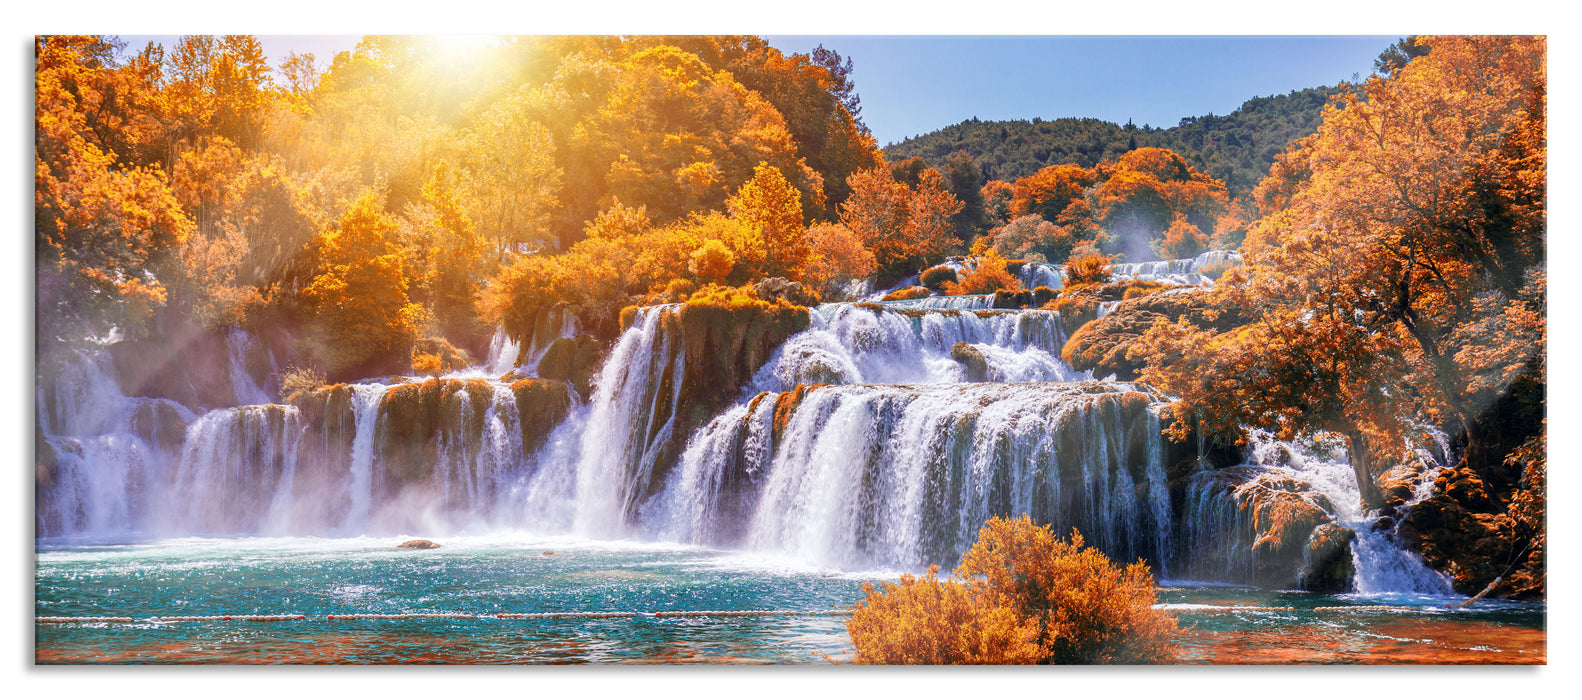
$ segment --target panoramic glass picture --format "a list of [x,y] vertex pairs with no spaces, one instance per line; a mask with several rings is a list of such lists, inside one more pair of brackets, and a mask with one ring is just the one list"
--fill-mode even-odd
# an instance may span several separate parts
[[[1546,497],[1547,47],[1535,36],[1239,37],[271,36],[35,36],[33,663],[43,664],[1547,664]],[[1243,79],[1300,64],[1279,88]],[[1143,62],[1166,82],[1143,84],[1126,71]],[[973,84],[1022,103],[962,97]]]

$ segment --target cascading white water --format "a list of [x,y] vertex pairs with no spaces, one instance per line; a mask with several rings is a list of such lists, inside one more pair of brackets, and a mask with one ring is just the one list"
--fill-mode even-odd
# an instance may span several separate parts
[[[1116,281],[1129,280],[1154,281],[1175,285],[1210,286],[1214,280],[1201,273],[1210,264],[1239,263],[1241,259],[1239,254],[1233,251],[1207,251],[1194,258],[1165,260],[1139,263],[1122,263],[1112,265],[1112,279]],[[1065,266],[1061,264],[1046,264],[1028,263],[1017,274],[1024,288],[1032,289],[1041,286],[1057,289],[1063,288],[1065,277]]]
[[[840,567],[920,567],[954,560],[990,515],[1028,513],[1063,534],[1073,527],[1114,558],[1149,558],[1157,575],[1202,573],[1185,565],[1195,553],[1240,548],[1247,512],[1223,496],[1239,486],[1189,487],[1179,518],[1172,509],[1156,400],[1115,383],[1089,383],[1057,358],[1065,337],[1058,312],[929,310],[897,304],[826,304],[758,370],[737,401],[692,435],[673,467],[660,463],[676,429],[686,353],[663,321],[674,306],[641,309],[597,376],[593,398],[553,429],[542,449],[523,450],[523,415],[511,387],[496,379],[519,353],[499,334],[484,365],[442,391],[430,443],[403,452],[406,473],[393,476],[381,452],[405,437],[386,436],[388,385],[370,382],[340,389],[344,427],[314,435],[315,461],[298,464],[305,422],[297,408],[265,405],[216,410],[198,418],[175,402],[122,396],[106,354],[83,354],[37,395],[42,430],[56,460],[39,517],[41,535],[146,531],[185,534],[365,532],[412,521],[439,528],[509,526],[603,538],[635,536],[758,550]],[[1355,485],[1343,458],[1301,452],[1298,459],[1263,459],[1257,449],[1243,472],[1224,471],[1225,479],[1264,472],[1300,482],[1342,527],[1353,529],[1357,590],[1448,592],[1443,580],[1373,527],[1377,517],[1356,511]],[[250,337],[228,336],[235,393],[256,399],[264,392],[242,371]],[[968,382],[966,363],[951,354],[962,342],[982,357],[984,382]],[[1214,580],[1247,580],[1234,551],[1217,560]],[[186,429],[174,443],[155,434],[161,422]],[[648,484],[666,466],[665,484]]]
[[77,350],[63,356],[52,387],[53,401],[45,400],[45,387],[38,387],[39,427],[45,441],[37,448],[52,455],[56,464],[39,488],[44,499],[35,518],[40,536],[63,535],[112,536],[123,535],[141,528],[145,494],[168,480],[169,451],[179,446],[162,444],[162,427],[170,424],[183,425],[195,419],[193,412],[171,400],[124,396],[108,353],[95,348]]
[[[1028,513],[1064,532],[1076,526],[1096,545],[1119,556],[1161,559],[1168,536],[1169,499],[1160,451],[1147,445],[1161,440],[1145,394],[1130,392],[1128,385],[1043,383],[1019,384],[843,386],[811,389],[772,441],[769,424],[778,395],[727,411],[698,433],[646,518],[653,531],[685,541],[783,553],[805,561],[841,567],[896,566],[915,568],[953,559],[971,544],[979,528],[990,516]],[[744,523],[731,522],[732,514],[749,515]]]
[[1058,312],[1036,310],[992,313],[984,317],[972,312],[907,314],[843,304],[814,315],[810,328],[790,337],[755,375],[749,393],[789,390],[798,384],[955,383],[966,381],[968,372],[951,354],[956,343],[968,343],[984,355],[989,382],[1075,381],[1091,378],[1059,360],[1059,350],[1065,339]]
[[295,407],[276,405],[257,405],[213,410],[189,425],[165,509],[159,525],[161,530],[182,533],[198,532],[234,534],[279,531],[285,525],[280,521],[293,486],[297,447],[302,431],[300,413]]
[[[640,308],[632,326],[623,333],[596,379],[593,397],[586,409],[574,412],[553,434],[535,461],[533,475],[523,489],[527,512],[537,525],[568,528],[580,535],[595,537],[618,537],[626,534],[626,517],[659,456],[657,450],[669,441],[676,419],[675,410],[686,364],[678,339],[662,331],[663,318],[675,305]],[[665,396],[666,374],[670,393]]]
[[257,383],[247,369],[247,355],[254,350],[253,338],[249,333],[238,328],[231,328],[226,335],[229,364],[229,375],[237,405],[258,405],[271,403],[274,399]]
[[[1219,473],[1204,471],[1195,475],[1189,487],[1183,524],[1183,557],[1195,552],[1201,554],[1193,573],[1213,580],[1246,581],[1252,578],[1255,565],[1252,499],[1261,497],[1257,490],[1274,491],[1276,496],[1295,499],[1321,509],[1339,526],[1355,532],[1351,547],[1355,591],[1362,594],[1395,593],[1452,594],[1448,581],[1394,541],[1389,532],[1378,529],[1379,513],[1363,511],[1353,469],[1347,461],[1344,445],[1335,440],[1279,441],[1265,431],[1250,431],[1246,464]],[[1431,483],[1435,465],[1423,478]],[[1419,456],[1432,459],[1426,450]]]
[[491,339],[489,354],[484,364],[490,376],[500,376],[512,370],[520,350],[520,344],[511,338],[502,327],[497,328]]
[[372,491],[374,462],[376,457],[374,438],[378,420],[380,403],[390,386],[376,383],[355,385],[353,389],[352,408],[355,424],[355,435],[352,445],[350,466],[346,479],[345,492],[349,495],[351,507],[344,526],[351,531],[360,531],[367,523],[371,511],[373,498]]

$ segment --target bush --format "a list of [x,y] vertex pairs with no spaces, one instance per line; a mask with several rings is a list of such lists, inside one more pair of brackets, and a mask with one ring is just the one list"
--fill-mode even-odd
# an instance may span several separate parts
[[1109,282],[1112,276],[1111,259],[1101,254],[1091,253],[1074,256],[1069,259],[1066,266],[1066,274],[1065,281],[1067,285],[1080,284],[1101,284]]
[[927,269],[920,276],[919,281],[922,286],[937,292],[943,291],[945,282],[958,282],[957,272],[952,268],[941,265]]
[[284,402],[293,403],[301,396],[324,385],[327,381],[322,373],[310,368],[289,368],[281,376],[281,391]]
[[1021,290],[1020,280],[1007,269],[1008,261],[997,252],[989,248],[981,256],[970,261],[969,265],[959,276],[959,282],[949,281],[943,283],[944,292],[949,295],[980,294],[992,293],[1003,290],[1013,292]]
[[1172,617],[1151,607],[1155,601],[1154,583],[1147,566],[1140,561],[1123,568],[1113,565],[1103,553],[1085,546],[1075,530],[1069,541],[1057,539],[1048,526],[1034,526],[1026,515],[1015,519],[993,518],[981,529],[978,542],[965,554],[950,580],[937,581],[934,568],[923,578],[903,576],[900,583],[877,588],[865,583],[866,598],[858,603],[847,626],[861,664],[928,663],[942,664],[1007,663],[1162,663],[1174,660],[1176,623]]
[[891,301],[910,300],[924,298],[931,295],[928,289],[918,286],[913,286],[900,289],[891,292],[882,298],[882,301]]

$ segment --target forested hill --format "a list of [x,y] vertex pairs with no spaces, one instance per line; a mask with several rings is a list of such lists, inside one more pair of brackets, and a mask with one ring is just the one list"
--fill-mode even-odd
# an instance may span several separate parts
[[1247,193],[1267,173],[1275,155],[1283,151],[1290,141],[1314,132],[1321,120],[1322,107],[1331,96],[1340,92],[1341,87],[1318,87],[1275,96],[1251,98],[1233,113],[1182,119],[1178,126],[1165,129],[1147,126],[1121,125],[1090,118],[1066,118],[1051,120],[982,121],[975,118],[886,147],[883,152],[892,163],[919,156],[938,168],[951,153],[964,150],[975,158],[986,180],[1014,181],[1049,165],[1072,163],[1087,167],[1116,158],[1135,147],[1165,147],[1182,155],[1191,165],[1225,182],[1233,197]]

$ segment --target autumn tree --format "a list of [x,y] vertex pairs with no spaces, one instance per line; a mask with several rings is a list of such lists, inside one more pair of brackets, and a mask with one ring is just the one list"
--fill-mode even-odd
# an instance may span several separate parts
[[735,263],[734,256],[724,243],[717,239],[708,239],[689,256],[689,271],[703,283],[718,283],[723,281],[730,273]]
[[1201,232],[1213,230],[1216,218],[1228,205],[1228,193],[1223,183],[1192,168],[1178,154],[1163,148],[1139,148],[1124,155],[1114,163],[1101,165],[1092,198],[1092,218],[1107,234],[1101,241],[1101,248],[1110,253],[1123,253],[1133,260],[1146,259],[1152,255],[1151,249],[1170,227],[1178,216]]
[[803,271],[803,283],[826,300],[838,300],[844,298],[846,287],[855,281],[865,279],[873,274],[877,265],[875,256],[863,246],[861,240],[844,225],[836,223],[824,223],[811,226],[806,233],[810,254]]
[[1009,214],[1014,217],[1037,215],[1050,222],[1056,222],[1073,202],[1086,196],[1087,189],[1095,184],[1095,174],[1086,168],[1071,163],[1046,167],[1031,175],[1019,179],[1012,183],[1012,198],[1009,204]]
[[48,36],[35,39],[35,247],[37,278],[37,325],[39,342],[78,341],[89,335],[104,336],[114,327],[133,335],[166,300],[166,289],[155,273],[194,229],[158,167],[125,161],[127,151],[138,151],[156,137],[147,112],[147,84],[135,69],[114,64],[115,45],[100,37]]
[[[1218,292],[1255,323],[1212,339],[1188,328],[1166,325],[1150,330],[1140,351],[1150,362],[1142,378],[1181,398],[1182,413],[1212,429],[1228,421],[1283,430],[1331,430],[1347,435],[1359,482],[1372,481],[1369,456],[1398,454],[1411,419],[1442,425],[1456,438],[1465,464],[1493,478],[1499,462],[1484,424],[1501,420],[1494,408],[1518,378],[1540,372],[1546,333],[1540,312],[1545,300],[1544,254],[1546,157],[1544,40],[1530,37],[1444,37],[1422,39],[1431,49],[1387,79],[1374,77],[1340,107],[1328,109],[1316,138],[1295,144],[1283,158],[1276,186],[1260,187],[1260,206],[1277,206],[1252,227],[1242,248],[1247,265],[1224,275]],[[1498,440],[1518,442],[1539,427],[1529,424],[1502,430]],[[1271,370],[1292,384],[1284,390],[1269,386]]]
[[535,91],[526,88],[500,100],[479,116],[466,144],[469,170],[465,197],[483,236],[492,243],[492,253],[496,260],[503,260],[506,252],[520,242],[539,248],[554,239],[549,220],[559,203],[557,194],[562,186],[562,171],[554,160],[555,146],[550,130],[539,122],[533,104],[548,98]]
[[1003,290],[1012,292],[1021,290],[1020,280],[1008,271],[1008,261],[992,248],[986,250],[980,255],[970,259],[964,269],[958,273],[958,279],[944,281],[942,285],[944,293],[948,295],[981,294],[991,293]]
[[316,276],[300,293],[301,307],[315,330],[308,342],[313,353],[319,357],[328,374],[357,373],[392,360],[405,361],[412,342],[419,336],[429,316],[421,305],[408,301],[408,283],[403,258],[394,238],[398,223],[385,213],[377,195],[364,193],[332,230],[325,231],[316,240]]
[[755,233],[755,244],[763,252],[754,258],[763,260],[755,276],[780,276],[795,280],[801,278],[801,269],[809,253],[802,221],[802,210],[796,191],[778,169],[761,162],[754,170],[753,178],[744,184],[727,202],[731,214]]
[[1036,213],[1020,217],[993,231],[988,239],[992,248],[1006,258],[1048,263],[1059,263],[1068,258],[1075,247],[1087,241],[1078,240],[1071,228],[1059,226],[1046,221]]
[[1102,552],[1086,546],[1076,531],[1067,541],[1056,537],[1048,526],[1035,526],[1026,515],[1015,518],[991,517],[948,581],[937,580],[935,568],[921,579],[905,575],[900,583],[876,587],[864,583],[865,598],[857,604],[848,625],[859,664],[927,663],[932,664],[1121,664],[1168,663],[1174,659],[1176,623],[1168,614],[1152,609],[1156,595],[1152,575],[1142,561],[1122,567],[1114,565]]
[[859,237],[877,259],[879,279],[891,281],[919,271],[942,258],[951,245],[953,228],[950,219],[962,206],[945,188],[942,176],[935,170],[926,170],[919,175],[919,182],[915,189],[895,180],[888,166],[882,165],[856,174],[850,180],[852,195],[842,207],[841,223]]
[[980,192],[984,205],[984,226],[990,229],[998,227],[1010,222],[1013,217],[1011,213],[1011,202],[1014,198],[1014,187],[1009,183],[1002,180],[990,180],[981,188]]

